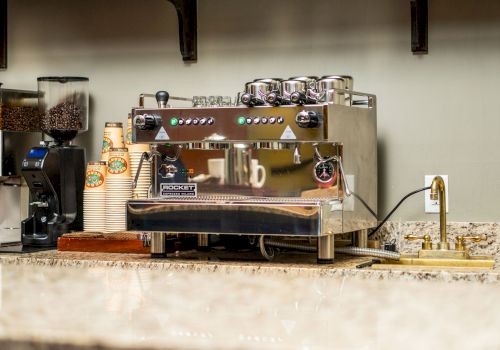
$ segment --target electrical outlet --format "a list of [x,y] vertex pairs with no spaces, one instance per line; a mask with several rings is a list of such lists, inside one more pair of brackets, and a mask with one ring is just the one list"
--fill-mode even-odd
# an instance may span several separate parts
[[[439,213],[439,200],[433,200],[429,197],[431,192],[430,189],[425,191],[425,213]],[[449,194],[448,175],[438,175],[443,178],[445,185],[446,212],[448,213],[449,209]],[[431,186],[433,180],[436,175],[425,175],[425,187]]]

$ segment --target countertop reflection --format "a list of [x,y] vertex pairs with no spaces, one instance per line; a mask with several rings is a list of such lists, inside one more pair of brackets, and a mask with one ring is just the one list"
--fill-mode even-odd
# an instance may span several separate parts
[[499,284],[453,283],[422,281],[380,281],[346,277],[319,276],[315,277],[221,272],[167,271],[138,268],[92,267],[84,268],[25,265],[1,265],[0,349],[38,348],[41,343],[49,349],[73,349],[101,347],[107,349],[340,349],[460,348],[491,349],[500,346],[500,288]]

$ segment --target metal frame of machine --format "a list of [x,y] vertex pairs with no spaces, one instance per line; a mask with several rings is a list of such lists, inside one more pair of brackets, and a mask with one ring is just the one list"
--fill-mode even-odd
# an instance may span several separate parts
[[[334,235],[368,229],[377,225],[377,140],[376,97],[369,94],[338,89],[337,92],[367,98],[368,104],[363,107],[331,103],[278,106],[238,106],[207,108],[165,108],[136,108],[132,109],[134,143],[151,143],[153,152],[143,158],[150,159],[153,170],[151,199],[129,200],[127,207],[128,230],[153,232],[152,255],[164,254],[155,240],[162,240],[163,233],[215,234],[262,235],[318,237],[318,262],[333,262]],[[243,144],[251,158],[265,165],[270,176],[264,187],[255,189],[244,175],[249,162],[239,162],[241,155],[237,155],[231,170],[228,155]],[[191,169],[190,160],[180,166],[174,162],[189,157],[191,151],[194,165],[224,154],[226,161],[226,183],[201,182],[197,180],[206,170]],[[167,156],[160,150],[167,143],[175,155]],[[180,181],[178,173],[187,173]],[[176,187],[179,191],[167,191]]]

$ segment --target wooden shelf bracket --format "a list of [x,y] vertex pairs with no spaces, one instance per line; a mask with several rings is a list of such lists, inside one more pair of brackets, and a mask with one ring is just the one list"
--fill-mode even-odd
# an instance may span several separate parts
[[182,55],[183,61],[192,62],[197,60],[197,0],[167,0],[173,4],[176,10],[178,18],[180,51]]
[[0,0],[0,69],[7,69],[7,0]]
[[411,51],[415,54],[428,54],[428,0],[410,0],[411,14]]

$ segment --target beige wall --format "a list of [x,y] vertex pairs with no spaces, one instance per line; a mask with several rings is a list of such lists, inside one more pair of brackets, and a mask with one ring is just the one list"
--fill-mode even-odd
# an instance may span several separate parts
[[[496,0],[430,0],[429,56],[415,56],[410,53],[409,1],[395,0],[319,0],[311,1],[289,0],[256,0],[249,2],[229,0],[199,0],[199,62],[194,64],[183,64],[178,50],[177,21],[173,7],[165,0],[109,0],[103,1],[17,0],[9,2],[9,69],[0,73],[0,81],[11,87],[36,89],[35,77],[45,75],[82,75],[90,77],[92,100],[91,130],[78,142],[86,144],[90,158],[97,158],[104,121],[125,120],[130,107],[136,104],[138,93],[166,89],[176,95],[215,94],[234,95],[248,79],[270,76],[285,77],[301,74],[318,75],[329,73],[352,74],[355,78],[355,88],[378,95],[380,213],[384,214],[407,192],[423,186],[424,174],[440,173],[450,175],[450,221],[500,221],[500,93],[500,2]],[[394,216],[403,220],[434,220],[437,216],[423,213],[423,193],[412,198]]]

